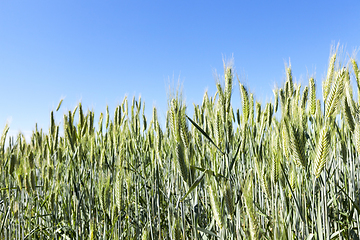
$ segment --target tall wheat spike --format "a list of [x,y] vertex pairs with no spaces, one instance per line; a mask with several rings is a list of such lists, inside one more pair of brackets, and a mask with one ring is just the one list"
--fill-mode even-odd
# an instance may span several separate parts
[[189,144],[188,127],[186,122],[185,109],[184,107],[179,114],[180,132],[181,139],[185,147],[185,148],[189,148]]
[[[30,178],[30,174],[28,172],[25,176],[24,182],[25,180],[25,189],[29,195],[31,195],[32,187],[31,189],[31,185],[30,181],[31,182]],[[47,187],[44,188],[47,190]]]
[[309,81],[309,95],[308,110],[311,115],[314,115],[316,110],[316,88],[314,78],[310,78]]
[[281,108],[282,113],[285,113],[285,110],[287,101],[284,90],[282,89],[280,89],[279,92],[279,96],[280,100]]
[[182,141],[181,138],[180,127],[181,129],[181,110],[178,104],[177,100],[173,99],[171,102],[170,117],[172,133],[173,133],[173,136],[177,143],[179,143]]
[[290,156],[290,143],[289,130],[287,125],[284,120],[283,120],[281,124],[281,131],[282,147],[284,156],[289,160]]
[[348,127],[351,132],[354,130],[354,121],[353,116],[351,112],[350,106],[349,106],[347,98],[345,97],[343,101],[343,111],[344,113],[345,121]]
[[155,145],[156,145],[155,147],[155,151],[158,158],[161,159],[161,150],[163,135],[162,131],[161,131],[159,122],[156,122],[156,132]]
[[344,88],[345,99],[342,101],[345,101],[346,100],[351,110],[352,116],[355,121],[355,119],[359,120],[357,118],[358,112],[359,114],[358,108],[353,98],[353,95],[352,86],[350,82],[350,78],[346,78],[345,81]]
[[325,117],[330,118],[328,117],[332,116],[336,109],[339,101],[343,93],[344,85],[344,77],[346,70],[347,69],[342,69],[338,74],[338,75],[332,87],[326,102],[325,107]]
[[31,187],[32,191],[35,191],[36,189],[36,176],[35,171],[33,168],[30,172],[30,179]]
[[188,182],[189,178],[188,171],[187,163],[185,161],[185,152],[183,144],[181,142],[176,144],[176,155],[178,166],[178,170],[179,168],[182,177],[185,182]]
[[226,112],[229,113],[230,111],[231,102],[232,88],[233,76],[231,67],[227,67],[226,69],[225,78],[225,88],[226,108]]
[[294,104],[292,105],[297,106],[299,105],[299,103],[301,95],[301,84],[294,84],[295,91],[294,94]]
[[335,55],[334,53],[330,59],[329,64],[329,65],[327,73],[327,77],[326,78],[324,82],[323,80],[323,97],[324,103],[328,97],[328,95],[332,85],[334,69],[336,57],[336,52]]
[[256,122],[259,123],[260,123],[261,117],[261,104],[258,102],[256,102]]
[[278,108],[279,101],[278,90],[279,89],[275,89],[273,90],[274,98],[274,112],[277,112]]
[[209,97],[207,91],[205,91],[202,102],[201,108],[204,109],[205,109],[209,102]]
[[242,100],[243,119],[243,123],[247,122],[249,117],[249,108],[250,110],[249,98],[248,93],[246,89],[243,85],[244,84],[239,83],[240,89]]
[[280,157],[278,155],[278,150],[280,150],[279,147],[276,147],[276,150],[275,147],[272,151],[271,166],[271,178],[274,184],[275,183],[277,182],[279,178],[280,162]]
[[291,97],[293,95],[294,91],[294,86],[292,73],[291,64],[288,65],[290,66],[286,68],[287,83],[288,81],[289,83],[289,93],[288,97]]
[[322,118],[322,113],[320,99],[317,99],[316,104],[316,108],[315,115],[317,119],[321,120]]
[[294,160],[297,165],[300,166],[300,165],[305,168],[307,164],[304,153],[304,147],[302,142],[301,139],[299,131],[291,124],[289,126],[290,146],[291,152]]
[[50,118],[50,131],[51,135],[54,135],[55,131],[55,123],[53,111],[51,111]]
[[301,99],[301,106],[299,106],[303,109],[305,109],[306,103],[308,99],[308,94],[309,88],[306,86],[303,91],[303,93]]
[[[224,92],[220,83],[219,81],[216,85],[217,87],[217,91],[218,89],[217,93],[219,98],[218,99],[218,108],[221,112],[221,115],[224,116],[225,116],[224,114],[226,111],[226,101]],[[225,120],[224,118],[223,120]]]
[[108,211],[110,204],[110,190],[111,192],[110,185],[110,178],[108,178],[108,180],[101,186],[100,199],[99,198],[102,209],[105,213],[106,212]]
[[[235,118],[230,116],[232,115],[228,115],[225,123],[226,131],[227,140],[228,142],[232,142],[233,134],[234,130],[233,132],[233,119]],[[232,114],[232,111],[231,112]]]
[[292,98],[287,98],[287,99],[284,115],[282,116],[290,117],[291,108],[292,106],[291,107]]
[[0,144],[0,157],[3,157],[5,150],[4,148],[7,134],[9,130],[9,126],[8,123],[6,124],[1,137]]
[[360,93],[359,95],[360,91],[360,73],[357,62],[356,62],[354,58],[351,58],[350,60],[354,71],[355,79],[357,83],[358,91],[358,101],[360,104]]
[[17,163],[17,159],[15,154],[11,154],[9,165],[9,175],[12,175],[15,169],[15,164]]
[[214,134],[216,144],[219,146],[222,140],[222,130],[221,115],[220,110],[217,110],[215,116]]
[[[300,133],[304,133],[305,130],[306,132],[308,121],[308,117],[306,113],[305,114],[305,109],[300,107],[299,110],[299,114],[298,121],[299,119],[298,125],[301,138],[303,134]],[[302,137],[302,142],[304,140]]]
[[289,99],[292,97],[292,93],[294,92],[291,92],[290,87],[290,83],[291,82],[287,81],[285,83],[284,89],[285,99]]
[[260,183],[262,190],[267,198],[270,199],[271,199],[271,196],[269,188],[268,174],[264,171],[266,171],[265,164],[261,167],[261,169],[259,177]]
[[360,73],[357,62],[356,61],[354,58],[351,58],[350,60],[352,64],[354,72],[355,77],[357,82],[358,87],[360,87],[360,75],[359,75]]
[[250,93],[250,96],[249,105],[250,103],[249,108],[250,112],[249,114],[249,118],[252,124],[254,116],[254,97],[253,93]]
[[327,161],[330,149],[330,133],[327,125],[325,125],[321,131],[319,140],[317,144],[315,160],[313,164],[313,169],[314,175],[315,175],[317,179],[320,175]]

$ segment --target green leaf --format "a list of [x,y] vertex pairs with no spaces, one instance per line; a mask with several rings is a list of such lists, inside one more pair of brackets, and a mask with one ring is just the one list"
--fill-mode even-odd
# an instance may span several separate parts
[[195,181],[189,189],[188,191],[183,197],[180,201],[182,202],[199,184],[203,179],[207,171],[204,171]]
[[336,184],[339,188],[345,195],[352,203],[358,212],[359,214],[360,212],[360,207],[352,200],[350,196],[348,196],[348,194],[342,189],[344,188],[342,188],[337,184]]
[[197,230],[203,232],[203,233],[211,235],[218,238],[220,237],[218,236],[214,233],[206,229],[205,229],[198,227],[197,226]]
[[[235,157],[233,157],[229,167],[229,171],[230,173],[232,169],[235,162],[235,161],[240,149],[240,147],[242,143],[240,140],[240,135],[239,137],[238,143],[239,142],[235,155],[233,156]],[[245,139],[242,140],[245,141]]]
[[224,154],[220,149],[209,136],[203,129],[194,122],[191,118],[186,115],[186,116],[193,125],[208,139],[220,152],[224,155]]

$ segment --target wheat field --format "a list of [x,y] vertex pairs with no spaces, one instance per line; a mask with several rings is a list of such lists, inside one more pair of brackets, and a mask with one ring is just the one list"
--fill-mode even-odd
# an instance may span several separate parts
[[[224,65],[224,79],[216,83],[217,91],[213,97],[205,93],[201,104],[194,104],[193,116],[187,116],[187,107],[179,94],[175,94],[169,101],[165,127],[161,128],[155,107],[150,118],[145,117],[145,103],[140,99],[129,100],[126,96],[121,105],[117,106],[111,119],[108,107],[97,120],[93,111],[84,111],[81,103],[56,123],[53,112],[50,113],[50,127],[46,133],[35,125],[30,142],[26,142],[23,135],[7,138],[8,126],[3,129],[0,145],[0,239],[237,239],[359,239],[360,229],[359,155],[360,151],[360,71],[354,57],[344,64],[340,63],[335,52],[330,58],[327,74],[320,87],[316,79],[309,77],[307,87],[293,81],[291,66],[286,66],[286,80],[281,88],[274,89],[274,101],[264,104],[256,101],[253,94],[236,78],[231,66]],[[233,109],[231,101],[241,101],[241,109]],[[239,91],[241,99],[232,99],[232,91]],[[317,99],[317,90],[322,93],[322,97]],[[61,101],[56,111],[61,107]]]

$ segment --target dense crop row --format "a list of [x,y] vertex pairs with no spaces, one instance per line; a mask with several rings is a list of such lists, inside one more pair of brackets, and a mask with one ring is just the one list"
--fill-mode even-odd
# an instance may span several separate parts
[[[224,84],[218,83],[216,95],[210,98],[206,92],[201,105],[194,105],[194,116],[186,116],[186,107],[178,95],[169,100],[165,130],[160,127],[155,107],[151,120],[147,119],[144,114],[145,105],[142,101],[133,99],[130,108],[127,97],[115,110],[114,118],[110,119],[109,109],[96,120],[92,111],[84,112],[81,104],[73,111],[69,111],[58,126],[51,111],[49,134],[35,128],[29,143],[21,133],[16,139],[11,138],[5,149],[5,142],[8,126],[4,129],[0,144],[0,239],[248,239],[358,239],[360,223],[359,218],[360,209],[359,174],[360,132],[359,101],[354,100],[350,79],[356,81],[356,85],[360,90],[360,76],[357,64],[352,58],[345,68],[337,62],[335,53],[330,59],[327,75],[322,85],[322,99],[317,99],[315,79],[310,78],[308,86],[303,87],[293,82],[291,67],[286,68],[287,78],[283,87],[274,91],[274,102],[263,105],[254,101],[253,95],[239,82],[242,106],[241,110],[232,108],[233,74],[231,67],[225,65]],[[59,128],[63,128],[64,135],[59,134]]]

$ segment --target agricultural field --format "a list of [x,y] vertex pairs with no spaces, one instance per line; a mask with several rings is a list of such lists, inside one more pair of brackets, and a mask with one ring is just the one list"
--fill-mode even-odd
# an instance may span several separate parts
[[[240,82],[234,87],[236,79],[231,66],[224,65],[224,79],[216,84],[217,92],[213,97],[205,93],[201,105],[194,104],[194,116],[187,116],[187,107],[178,93],[169,100],[166,123],[162,128],[155,107],[151,118],[144,116],[145,103],[140,100],[125,98],[121,105],[117,106],[111,119],[108,108],[97,120],[93,111],[85,110],[81,104],[64,115],[59,126],[54,119],[54,113],[50,112],[50,126],[47,133],[35,127],[29,143],[21,133],[6,144],[9,127],[5,126],[0,141],[0,239],[10,240],[15,239],[275,239],[359,239],[360,187],[360,149],[360,71],[354,58],[343,64],[338,61],[336,53],[330,57],[326,78],[321,82],[309,77],[307,87],[293,82],[291,66],[286,67],[286,80],[282,87],[274,90],[274,101],[264,104],[257,102],[251,92]],[[241,109],[233,109],[231,103],[232,91],[240,91]],[[317,89],[323,94],[319,99],[316,94]]]

